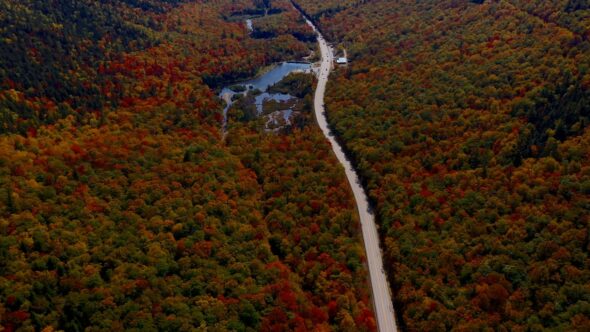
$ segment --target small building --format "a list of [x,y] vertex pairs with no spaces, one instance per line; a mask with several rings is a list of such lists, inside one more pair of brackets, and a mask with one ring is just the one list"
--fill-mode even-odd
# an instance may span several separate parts
[[347,58],[345,57],[339,57],[336,61],[337,64],[341,64],[343,65],[348,63]]

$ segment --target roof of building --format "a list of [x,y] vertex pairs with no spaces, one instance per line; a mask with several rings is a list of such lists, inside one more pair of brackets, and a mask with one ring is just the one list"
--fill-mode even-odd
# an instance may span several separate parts
[[336,62],[339,63],[347,63],[347,58],[343,57],[341,57],[337,59]]

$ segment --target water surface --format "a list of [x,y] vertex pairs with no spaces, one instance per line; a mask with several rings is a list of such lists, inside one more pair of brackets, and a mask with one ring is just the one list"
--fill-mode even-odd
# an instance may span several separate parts
[[[311,64],[307,63],[291,62],[283,62],[260,76],[250,80],[224,87],[221,91],[219,96],[227,103],[223,113],[224,118],[223,123],[223,130],[225,135],[227,127],[227,113],[233,104],[233,98],[237,95],[244,95],[253,90],[258,90],[261,92],[255,98],[255,102],[258,115],[263,114],[264,102],[272,100],[279,102],[286,102],[296,97],[289,94],[275,93],[271,93],[267,92],[269,87],[279,82],[285,77],[291,73],[296,72],[311,72]],[[243,91],[234,91],[232,88],[236,90],[245,90]],[[291,111],[285,114],[291,114]]]

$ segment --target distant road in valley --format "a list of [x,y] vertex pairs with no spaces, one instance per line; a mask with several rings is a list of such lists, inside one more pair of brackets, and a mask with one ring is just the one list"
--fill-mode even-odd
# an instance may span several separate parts
[[345,169],[346,175],[353,191],[361,221],[363,238],[366,252],[372,290],[374,308],[379,332],[393,332],[398,331],[396,323],[391,293],[383,267],[382,255],[374,215],[369,207],[368,198],[359,180],[358,175],[328,126],[324,105],[324,95],[330,72],[334,62],[333,51],[317,28],[307,19],[308,24],[316,31],[322,56],[321,65],[318,75],[318,84],[315,92],[314,105],[315,113],[318,124],[324,134],[329,141],[336,156]]

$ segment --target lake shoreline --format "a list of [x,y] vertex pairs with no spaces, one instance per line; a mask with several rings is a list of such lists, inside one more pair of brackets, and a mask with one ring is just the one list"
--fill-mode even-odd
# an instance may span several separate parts
[[[258,75],[249,80],[242,81],[232,84],[225,85],[218,93],[218,97],[225,102],[223,111],[222,134],[225,139],[228,130],[229,116],[229,111],[238,100],[242,100],[242,106],[245,106],[242,98],[247,97],[251,99],[247,105],[255,107],[256,112],[248,115],[258,117],[265,116],[264,111],[264,106],[266,102],[273,100],[279,102],[286,102],[292,99],[298,99],[293,95],[270,92],[269,89],[273,86],[279,83],[288,76],[293,73],[301,72],[313,74],[313,64],[306,62],[298,62],[284,61],[272,65],[261,68]],[[289,122],[287,118],[285,122]]]
[[218,95],[222,92],[222,90],[231,86],[240,85],[246,83],[246,82],[255,80],[263,76],[274,69],[284,64],[308,64],[312,67],[317,62],[313,62],[301,60],[287,60],[283,61],[277,61],[267,65],[260,67],[257,72],[253,75],[249,77],[223,82],[212,90]]

